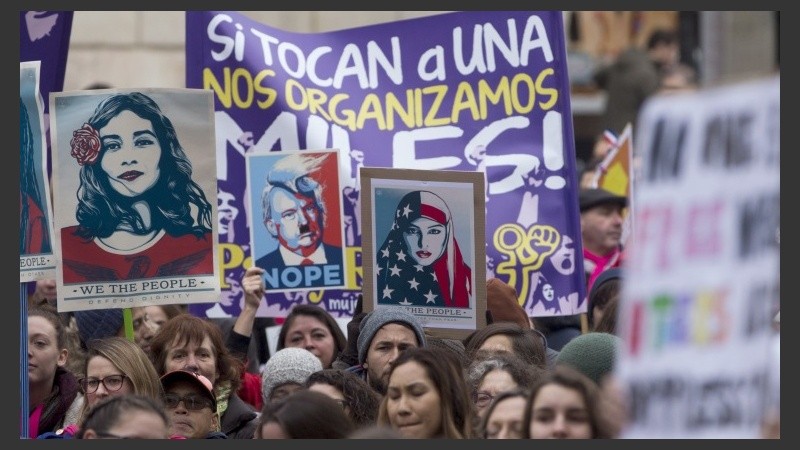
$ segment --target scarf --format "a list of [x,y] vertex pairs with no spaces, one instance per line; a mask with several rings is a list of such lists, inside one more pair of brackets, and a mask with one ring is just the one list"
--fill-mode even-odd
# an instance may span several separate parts
[[620,248],[616,248],[611,252],[604,256],[598,256],[586,249],[583,250],[583,257],[593,263],[593,267],[587,265],[586,269],[587,273],[590,273],[587,283],[586,291],[588,295],[597,277],[604,271],[610,268],[619,267],[622,261],[622,253]]

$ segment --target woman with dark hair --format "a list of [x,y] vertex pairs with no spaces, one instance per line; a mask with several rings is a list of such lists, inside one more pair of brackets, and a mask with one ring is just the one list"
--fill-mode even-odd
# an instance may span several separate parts
[[169,419],[160,400],[134,394],[125,394],[120,396],[109,397],[97,403],[86,416],[81,430],[75,434],[75,438],[80,439],[169,439]]
[[260,419],[255,438],[260,439],[344,439],[355,430],[355,426],[346,415],[340,405],[334,400],[328,396],[319,392],[300,390],[280,400],[267,403],[261,412]]
[[28,308],[27,316],[28,328],[28,383],[29,387],[28,406],[29,436],[36,436],[59,429],[65,425],[77,422],[84,400],[79,388],[79,384],[75,376],[65,368],[68,358],[65,329],[55,310],[45,307],[37,308]]
[[34,139],[27,108],[20,97],[20,232],[19,255],[45,253],[51,252],[50,239],[45,212],[46,208],[39,186],[39,177],[35,170],[34,155]]
[[587,297],[588,301],[588,308],[587,315],[589,328],[594,330],[602,319],[605,314],[606,308],[611,302],[613,298],[621,294],[624,273],[622,268],[612,268],[604,271],[598,276],[591,288]]
[[600,392],[596,384],[583,374],[567,366],[559,365],[543,377],[532,389],[526,403],[523,421],[523,439],[542,439],[546,438],[565,439],[606,439],[613,438],[610,425],[602,415]]
[[543,369],[547,369],[545,339],[536,330],[524,329],[518,324],[510,322],[496,322],[473,332],[464,340],[465,348],[468,360],[473,361],[479,350],[495,352],[506,352],[513,353],[527,364]]
[[289,347],[297,347],[306,349],[319,358],[324,369],[328,369],[347,345],[347,339],[335,319],[324,309],[316,305],[308,304],[296,304],[286,318],[280,329],[276,350],[280,350]]
[[487,407],[482,421],[479,430],[480,437],[487,439],[520,439],[523,434],[523,429],[526,424],[523,421],[525,406],[528,395],[526,390],[515,389],[499,393]]
[[212,208],[200,186],[192,180],[192,166],[179,141],[174,126],[150,97],[138,92],[114,94],[103,100],[80,129],[74,131],[71,143],[71,154],[81,167],[76,216],[78,225],[61,229],[65,283],[124,280],[159,276],[213,274],[213,250],[211,216]]
[[473,294],[472,289],[471,269],[464,261],[455,235],[452,215],[445,201],[437,195],[428,191],[413,191],[404,195],[397,205],[392,226],[383,244],[377,252],[377,280],[378,304],[418,305],[469,308]]
[[358,428],[374,425],[376,421],[381,400],[381,396],[364,381],[352,372],[336,369],[325,369],[311,374],[305,382],[305,387],[309,390],[321,392],[329,396],[341,404],[344,411]]
[[467,439],[475,437],[475,413],[463,375],[460,363],[453,354],[438,348],[408,348],[390,365],[387,392],[380,406],[378,420],[378,425],[388,425],[397,430],[406,438],[427,439],[439,438],[454,439]]
[[616,335],[618,314],[619,294],[616,294],[608,300],[603,309],[600,319],[594,324],[594,328],[592,331],[596,332],[607,333]]

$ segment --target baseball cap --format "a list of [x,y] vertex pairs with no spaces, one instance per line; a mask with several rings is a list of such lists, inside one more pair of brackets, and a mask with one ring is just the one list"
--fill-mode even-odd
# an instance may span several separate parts
[[167,373],[161,377],[161,383],[165,390],[171,384],[177,381],[187,381],[199,387],[202,393],[212,400],[212,411],[216,411],[217,407],[216,397],[215,397],[211,381],[205,376],[200,374],[182,370],[177,370]]
[[624,208],[628,205],[628,201],[627,197],[615,194],[606,190],[599,188],[582,189],[579,194],[579,204],[581,213],[596,206],[604,204],[617,204]]

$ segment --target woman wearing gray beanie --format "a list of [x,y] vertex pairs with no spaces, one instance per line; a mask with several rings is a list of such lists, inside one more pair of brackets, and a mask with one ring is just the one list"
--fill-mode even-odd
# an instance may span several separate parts
[[301,348],[289,347],[278,351],[268,360],[262,372],[262,398],[265,405],[280,398],[285,397],[302,388],[308,377],[313,373],[323,369],[320,360],[309,351]]

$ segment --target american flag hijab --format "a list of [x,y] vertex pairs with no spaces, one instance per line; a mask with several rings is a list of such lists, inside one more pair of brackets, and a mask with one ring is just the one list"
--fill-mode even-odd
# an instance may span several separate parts
[[449,208],[442,198],[430,191],[413,191],[406,194],[399,202],[395,211],[392,227],[376,256],[377,304],[459,307],[469,307],[471,296],[471,269],[465,264],[454,234],[452,218]]

